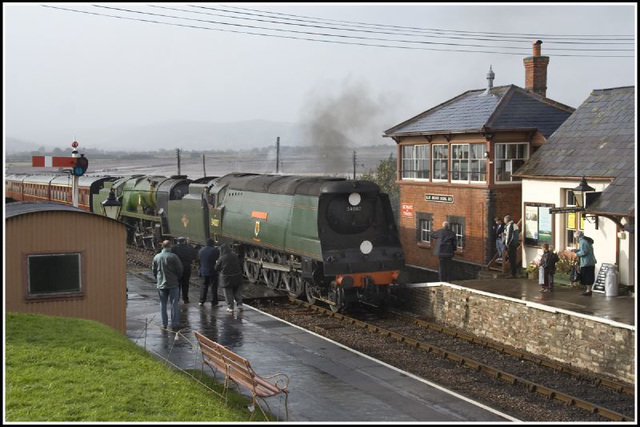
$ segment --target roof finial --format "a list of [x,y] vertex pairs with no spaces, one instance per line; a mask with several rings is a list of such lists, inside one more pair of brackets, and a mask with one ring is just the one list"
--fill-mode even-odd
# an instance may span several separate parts
[[488,90],[492,89],[493,87],[493,81],[495,77],[495,75],[493,71],[492,72],[492,67],[490,64],[490,69],[488,73],[487,74],[488,86]]
[[488,85],[486,89],[480,96],[485,96],[491,94],[491,90],[493,87],[493,81],[495,77],[495,75],[492,69],[492,66],[490,66],[490,70],[487,74]]

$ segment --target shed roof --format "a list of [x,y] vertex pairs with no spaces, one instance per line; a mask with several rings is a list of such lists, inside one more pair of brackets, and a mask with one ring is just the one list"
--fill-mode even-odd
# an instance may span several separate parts
[[90,213],[79,208],[63,204],[48,202],[14,202],[5,204],[5,217],[8,218],[32,213],[50,211],[65,211],[78,212],[88,214]]
[[514,175],[524,177],[561,177],[612,178],[612,182],[587,210],[593,213],[627,215],[634,216],[635,200],[635,86],[594,90],[570,118],[565,121],[549,139]]
[[421,135],[448,132],[456,133],[463,132],[474,132],[492,130],[536,129],[547,139],[571,114],[575,109],[513,85],[495,87],[490,90],[485,89],[468,91],[444,103],[437,106],[385,131],[385,136],[400,136]]

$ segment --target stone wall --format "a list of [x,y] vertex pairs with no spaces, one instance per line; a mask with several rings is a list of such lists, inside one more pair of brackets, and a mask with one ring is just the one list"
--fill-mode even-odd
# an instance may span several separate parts
[[577,368],[600,374],[631,384],[635,384],[635,327],[590,316],[585,316],[548,306],[487,293],[450,284],[435,284],[428,286],[403,288],[394,291],[397,307],[434,321],[501,344]]

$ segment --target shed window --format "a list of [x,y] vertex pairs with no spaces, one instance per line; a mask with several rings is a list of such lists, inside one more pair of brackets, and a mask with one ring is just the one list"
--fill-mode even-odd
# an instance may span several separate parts
[[28,283],[28,297],[34,298],[47,297],[74,296],[81,295],[83,290],[82,281],[82,255],[79,253],[56,253],[54,254],[33,254],[27,255]]

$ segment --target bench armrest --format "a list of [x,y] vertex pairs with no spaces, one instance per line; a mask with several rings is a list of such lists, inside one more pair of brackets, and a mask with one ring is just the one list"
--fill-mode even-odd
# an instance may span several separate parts
[[[275,379],[274,384],[278,388],[283,390],[287,390],[288,388],[289,382],[289,378],[286,374],[282,373],[277,373],[272,375],[261,377],[266,380],[269,379]],[[284,383],[284,387],[280,384]]]

